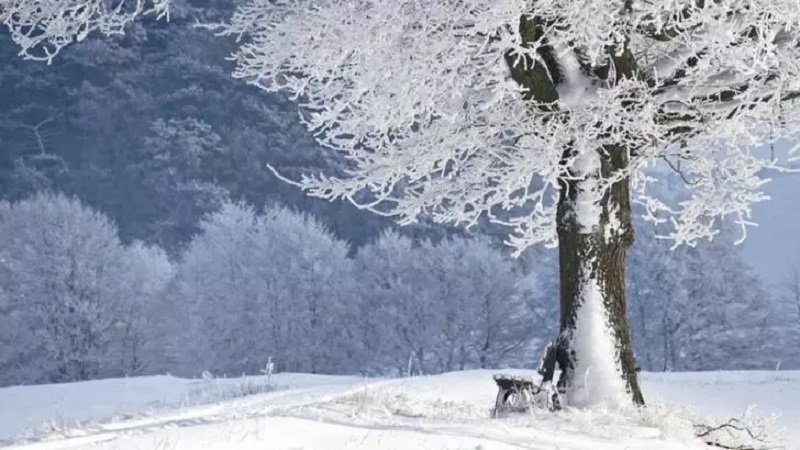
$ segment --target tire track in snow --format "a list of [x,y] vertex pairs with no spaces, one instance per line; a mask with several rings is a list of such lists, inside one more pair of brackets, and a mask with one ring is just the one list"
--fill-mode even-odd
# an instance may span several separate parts
[[186,410],[143,417],[80,427],[59,433],[44,435],[5,447],[9,450],[46,450],[68,448],[113,440],[122,435],[141,434],[169,428],[181,428],[224,423],[274,415],[276,411],[305,407],[320,403],[332,402],[339,398],[355,394],[364,389],[394,384],[403,381],[402,379],[376,381],[361,381],[350,383],[339,383],[316,386],[308,388],[294,388],[228,400],[210,405],[191,407]]

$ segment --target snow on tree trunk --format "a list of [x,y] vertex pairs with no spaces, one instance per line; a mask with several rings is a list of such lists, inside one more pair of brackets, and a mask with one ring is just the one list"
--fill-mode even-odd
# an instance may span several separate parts
[[[634,235],[630,223],[630,190],[645,207],[647,218],[673,224],[667,236],[680,244],[713,237],[720,218],[732,218],[744,231],[751,222],[751,204],[767,199],[762,190],[764,169],[781,169],[774,158],[752,149],[779,140],[796,141],[800,135],[800,63],[800,13],[794,0],[757,0],[744,9],[739,1],[691,2],[573,1],[539,0],[535,2],[486,0],[431,2],[384,0],[361,1],[333,0],[309,6],[303,2],[266,2],[254,0],[237,9],[229,24],[208,26],[219,33],[240,38],[234,75],[269,92],[285,92],[301,101],[305,124],[348,163],[345,176],[304,175],[299,182],[276,175],[313,195],[332,200],[347,199],[359,207],[410,224],[422,217],[442,223],[477,225],[485,219],[509,227],[509,243],[520,251],[535,243],[553,243],[556,229],[561,248],[562,314],[561,360],[567,369],[562,381],[576,401],[614,400],[623,389],[634,403],[641,403],[626,317],[625,260]],[[646,185],[657,180],[644,172],[662,160],[691,185],[691,196],[678,202],[652,195]],[[622,386],[602,378],[603,374],[622,381]],[[600,393],[593,383],[611,383]]]
[[597,188],[599,178],[611,176],[628,163],[627,149],[606,147],[595,153],[587,153],[577,159],[573,167],[574,179],[563,182],[557,221],[560,253],[561,305],[559,349],[559,361],[562,371],[559,386],[567,390],[568,403],[577,406],[604,404],[615,406],[633,403],[639,405],[644,403],[638,382],[627,317],[625,287],[625,269],[628,250],[633,241],[628,178],[619,179],[605,193]]

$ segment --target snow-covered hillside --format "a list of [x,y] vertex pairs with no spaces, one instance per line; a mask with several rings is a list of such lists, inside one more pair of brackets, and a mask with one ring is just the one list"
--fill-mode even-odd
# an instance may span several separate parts
[[282,373],[272,377],[268,386],[265,377],[188,380],[168,376],[146,377],[0,389],[0,445],[30,449],[79,448],[106,449],[295,448],[480,449],[669,449],[704,448],[693,436],[691,420],[718,423],[747,413],[753,423],[770,426],[771,444],[785,444],[787,448],[800,448],[800,372],[738,372],[643,374],[643,383],[650,405],[642,411],[573,411],[556,414],[541,412],[499,419],[488,418],[495,394],[491,371],[467,371],[428,377],[369,380],[356,377],[340,377]]

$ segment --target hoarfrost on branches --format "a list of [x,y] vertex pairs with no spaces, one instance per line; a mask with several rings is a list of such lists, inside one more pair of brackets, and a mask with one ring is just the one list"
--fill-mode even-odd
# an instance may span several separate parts
[[105,35],[122,34],[126,25],[142,14],[152,14],[160,18],[168,18],[170,0],[5,0],[0,2],[0,19],[10,32],[12,39],[20,48],[20,54],[25,58],[50,62],[63,48],[72,43],[81,41],[94,31],[98,31]]
[[136,243],[126,247],[118,240],[116,227],[109,218],[71,198],[53,194],[39,194],[33,197],[0,207],[0,234],[5,238],[0,250],[0,344],[0,385],[39,382],[69,382],[107,376],[133,375],[141,372],[154,352],[154,343],[150,341],[156,300],[171,278],[171,264],[163,251]]
[[[324,144],[340,152],[349,164],[345,176],[308,175],[295,182],[315,196],[348,199],[361,207],[411,223],[422,214],[439,221],[470,225],[485,217],[510,226],[510,243],[521,250],[534,242],[554,243],[556,207],[560,190],[570,178],[594,178],[593,196],[602,197],[613,183],[630,178],[637,201],[644,205],[648,219],[673,223],[669,237],[682,244],[713,236],[721,217],[729,216],[744,229],[750,222],[751,205],[766,198],[761,189],[765,169],[780,169],[780,165],[763,147],[779,139],[795,140],[799,131],[797,95],[800,90],[800,11],[795,0],[644,1],[468,0],[421,1],[417,0],[252,0],[240,8],[229,23],[210,26],[221,34],[239,36],[242,45],[232,57],[238,65],[234,75],[266,90],[288,92],[304,106],[304,121]],[[648,169],[661,161],[681,173],[692,194],[675,205],[650,194]],[[612,173],[580,173],[584,154],[624,147],[630,163]],[[521,83],[514,73],[522,68],[528,78],[546,72],[533,83]],[[622,63],[633,69],[623,75]]]

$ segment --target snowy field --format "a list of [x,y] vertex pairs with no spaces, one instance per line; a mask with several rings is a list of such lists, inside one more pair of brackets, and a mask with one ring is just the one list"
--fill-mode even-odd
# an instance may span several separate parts
[[489,371],[469,371],[426,377],[403,379],[366,380],[361,378],[289,374],[274,375],[268,385],[264,377],[186,380],[168,376],[145,377],[0,389],[0,446],[30,449],[82,448],[93,449],[334,449],[339,448],[424,449],[669,449],[706,448],[693,435],[691,420],[714,424],[745,415],[755,425],[769,427],[771,448],[800,449],[800,372],[737,372],[642,374],[643,386],[650,406],[642,411],[573,411],[556,414],[539,412],[500,419],[488,418],[496,391]]

